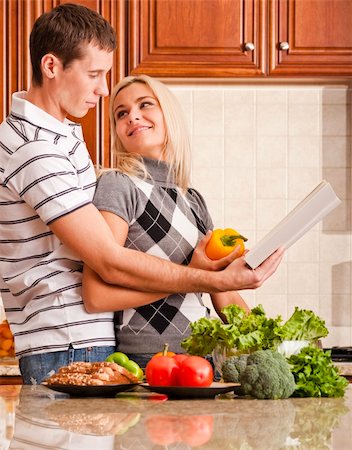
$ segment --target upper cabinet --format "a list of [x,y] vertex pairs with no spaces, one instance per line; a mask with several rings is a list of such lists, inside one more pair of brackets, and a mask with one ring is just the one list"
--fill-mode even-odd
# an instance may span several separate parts
[[[143,73],[158,77],[217,78],[255,77],[256,79],[282,77],[350,77],[352,73],[352,0],[81,0],[78,2],[98,11],[110,22],[117,32],[118,46],[108,81],[110,90],[124,75]],[[35,20],[39,15],[57,5],[71,0],[0,0],[0,14],[2,18],[2,44],[0,48],[0,122],[9,114],[12,92],[28,89],[31,73],[28,43],[30,31]],[[80,119],[89,151],[94,163],[106,167],[111,165],[108,98],[101,100],[96,108]]]
[[[2,19],[2,45],[0,45],[0,93],[1,97],[0,108],[0,123],[9,113],[13,92],[28,89],[31,77],[31,72],[29,50],[29,38],[32,27],[37,17],[61,3],[64,3],[71,0],[0,0],[0,12]],[[100,100],[96,108],[91,110],[85,117],[79,119],[71,118],[81,123],[88,149],[94,164],[107,167],[111,165],[109,122],[109,99],[105,98]],[[116,30],[119,46],[114,55],[114,61],[112,69],[108,76],[108,83],[110,90],[125,74],[126,63],[125,59],[126,13],[126,0],[80,0],[79,3],[98,11],[111,23]]]
[[270,8],[269,21],[269,43],[270,47],[269,56],[269,75],[280,76],[352,76],[352,0],[272,0],[268,3]]
[[128,72],[133,73],[143,73],[163,77],[203,77],[334,76],[352,76],[352,0],[130,0],[128,3],[129,23]]
[[130,0],[128,4],[129,12],[129,61],[128,68],[131,73],[143,73],[155,76],[169,77],[222,77],[245,76],[263,76],[265,72],[266,1],[262,0]]

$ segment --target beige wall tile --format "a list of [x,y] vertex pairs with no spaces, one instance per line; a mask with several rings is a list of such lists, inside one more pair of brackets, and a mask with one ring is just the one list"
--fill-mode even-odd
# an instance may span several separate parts
[[264,283],[257,291],[257,295],[268,294],[287,295],[287,263],[283,262],[279,267],[273,276]]
[[259,238],[265,234],[275,226],[285,217],[286,213],[286,201],[281,199],[257,199],[256,203],[257,207],[257,226],[258,232],[261,232]]
[[248,230],[253,237],[253,235],[256,228],[255,205],[255,201],[243,201],[240,199],[232,200],[234,199],[226,199],[225,202],[224,221],[229,227],[234,228],[249,239],[249,235],[245,234]]
[[255,139],[253,135],[242,135],[242,134],[235,136],[225,134],[225,148],[224,152],[225,164],[226,167],[234,169],[233,173],[234,177],[240,171],[247,167],[251,168],[255,167],[255,159],[256,155],[255,150]]
[[328,326],[329,332],[328,336],[323,339],[322,338],[323,348],[330,348],[334,346],[352,346],[351,331],[351,327],[342,327]]
[[288,101],[289,105],[300,104],[308,105],[311,104],[317,105],[320,99],[320,88],[289,88],[288,91]]
[[197,171],[200,168],[204,168],[211,169],[215,167],[220,168],[224,168],[224,139],[222,135],[216,136],[208,136],[201,135],[197,136],[194,136],[192,144],[192,158],[193,170]]
[[207,136],[216,136],[223,135],[224,130],[223,113],[223,94],[222,90],[211,89],[213,90],[195,90],[193,97],[193,133],[196,137],[200,135]]
[[319,136],[307,136],[301,135],[299,136],[290,136],[288,139],[288,167],[293,168],[293,167],[306,168],[315,168],[319,167],[320,159],[320,141]]
[[262,104],[257,104],[257,121],[256,125],[257,135],[270,136],[283,136],[287,135],[288,124],[287,117],[287,107],[285,104],[283,105],[271,103],[266,103]]
[[288,262],[310,262],[319,263],[319,233],[316,226],[303,236],[291,247],[287,251],[287,258]]
[[257,292],[257,305],[260,304],[262,305],[267,316],[275,318],[280,314],[284,321],[286,319],[288,314],[287,309],[287,305],[286,296],[281,294],[267,294],[261,293],[260,288]]
[[319,120],[319,109],[318,105],[302,104],[298,104],[290,104],[288,110],[288,132],[289,136],[317,136],[319,132],[320,121]]
[[301,201],[304,198],[314,189],[321,180],[321,176],[318,167],[294,167],[290,168],[289,166],[288,171],[288,198],[291,200]]
[[250,248],[274,226],[323,179],[330,181],[343,203],[290,248],[277,272],[258,289],[241,292],[250,307],[262,303],[269,316],[282,315],[284,319],[291,315],[295,306],[315,310],[327,323],[330,333],[324,342],[327,346],[352,344],[352,149],[352,88],[346,85],[327,86],[317,85],[240,85],[236,83],[223,85],[219,82],[215,85],[171,86],[186,114],[192,136],[193,154],[192,183],[204,196],[216,227],[234,227],[249,238],[246,248]]
[[248,91],[241,93],[241,91],[225,91],[224,100],[224,111],[225,133],[228,136],[234,136],[253,135],[255,131],[255,114],[254,91]]
[[298,294],[304,297],[314,294],[317,296],[319,289],[319,273],[317,264],[313,263],[309,263],[301,262],[297,263],[289,262],[287,271],[288,289],[288,294]]
[[[214,225],[214,228],[223,228],[228,225],[225,225],[224,216],[224,202],[223,198],[204,198],[206,199],[206,203],[210,214]],[[201,193],[204,194],[204,192]]]
[[287,170],[287,136],[266,136],[258,135],[257,138],[257,156],[256,163],[258,168],[283,168]]
[[255,180],[256,176],[254,167],[250,168],[249,167],[239,170],[234,173],[232,168],[225,167],[224,172],[224,196],[226,199],[249,200],[254,202],[255,198]]
[[262,169],[257,169],[256,176],[256,199],[285,199],[287,196],[286,188],[287,184],[287,171],[282,168],[266,168]]
[[350,136],[344,136],[340,137],[332,136],[324,136],[322,140],[322,164],[324,168],[329,167],[335,167],[342,168],[351,167],[351,140]]
[[328,105],[324,105],[322,111],[322,136],[346,136],[348,133],[348,119],[349,115],[347,113],[346,105]]
[[296,306],[302,309],[307,309],[312,310],[318,314],[319,308],[319,296],[312,294],[303,294],[305,295],[299,294],[300,295],[294,294],[288,294],[287,298],[288,300],[288,315],[291,316]]

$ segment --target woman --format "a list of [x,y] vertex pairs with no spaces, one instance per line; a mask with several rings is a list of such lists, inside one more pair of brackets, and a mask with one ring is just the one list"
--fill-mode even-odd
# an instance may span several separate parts
[[[212,263],[205,255],[204,249],[211,235],[213,224],[202,196],[190,186],[190,150],[189,137],[181,109],[176,98],[163,83],[144,75],[124,78],[113,90],[110,104],[111,128],[116,169],[105,171],[99,179],[94,202],[108,223],[116,239],[121,245],[171,260],[179,264],[186,264],[205,269]],[[115,310],[115,328],[118,350],[125,353],[143,367],[153,354],[161,350],[165,342],[169,343],[171,351],[184,352],[179,343],[190,333],[189,324],[209,313],[202,301],[202,293],[175,294],[131,291],[106,285],[90,268],[85,267],[83,278],[83,295],[88,312]],[[248,310],[247,305],[237,292],[225,292],[210,295],[215,309],[219,313],[226,304],[235,303]]]

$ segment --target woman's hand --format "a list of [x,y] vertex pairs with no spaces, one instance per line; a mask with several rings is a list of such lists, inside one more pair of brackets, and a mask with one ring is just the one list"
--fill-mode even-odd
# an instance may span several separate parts
[[205,250],[206,246],[210,239],[212,234],[212,230],[209,230],[202,240],[198,244],[193,253],[191,261],[188,267],[191,267],[206,270],[216,271],[224,269],[226,267],[237,258],[240,256],[241,250],[240,246],[236,247],[230,254],[223,258],[216,260],[212,260],[206,255]]

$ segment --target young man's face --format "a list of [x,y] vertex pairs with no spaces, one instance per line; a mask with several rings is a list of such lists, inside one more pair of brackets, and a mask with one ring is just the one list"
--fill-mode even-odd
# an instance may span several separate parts
[[113,57],[113,52],[109,52],[100,49],[92,44],[88,44],[85,49],[83,59],[75,60],[67,67],[63,70],[62,65],[58,67],[55,78],[56,117],[62,120],[68,115],[78,118],[85,116],[90,109],[96,107],[100,97],[109,95],[106,79],[107,74],[112,67]]

